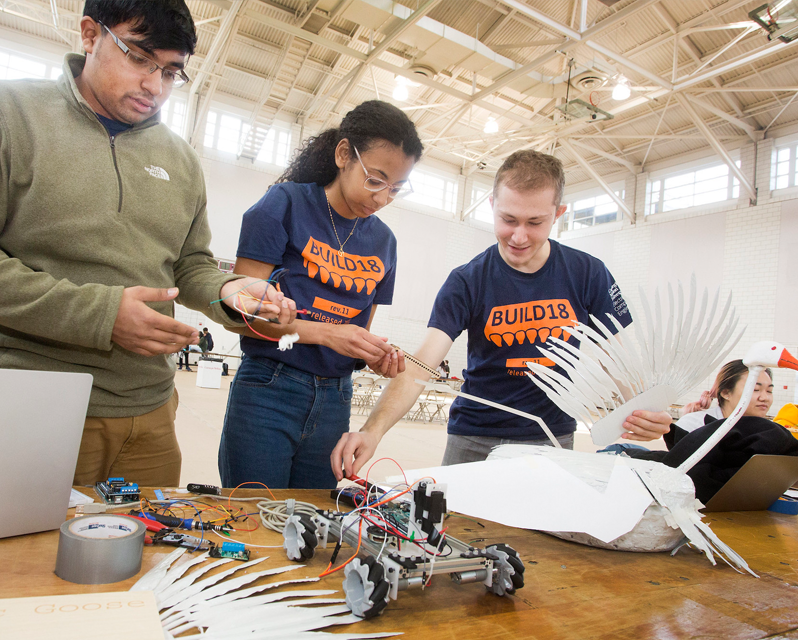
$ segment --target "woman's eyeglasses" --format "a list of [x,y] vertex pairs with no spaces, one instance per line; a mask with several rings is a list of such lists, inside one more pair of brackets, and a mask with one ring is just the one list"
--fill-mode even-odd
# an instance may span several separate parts
[[353,146],[356,156],[362,167],[366,175],[366,179],[364,183],[364,188],[371,192],[379,192],[389,188],[389,197],[393,199],[403,198],[413,192],[412,186],[409,181],[399,184],[391,184],[377,177],[371,175],[366,168],[356,147]]

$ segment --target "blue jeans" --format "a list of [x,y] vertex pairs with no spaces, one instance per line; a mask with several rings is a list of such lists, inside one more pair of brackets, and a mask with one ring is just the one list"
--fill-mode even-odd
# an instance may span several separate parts
[[222,486],[233,487],[246,482],[261,482],[270,488],[333,489],[337,483],[331,468],[330,456],[341,435],[348,432],[352,394],[352,377],[323,378],[266,358],[254,358],[244,356],[231,386],[218,458]]

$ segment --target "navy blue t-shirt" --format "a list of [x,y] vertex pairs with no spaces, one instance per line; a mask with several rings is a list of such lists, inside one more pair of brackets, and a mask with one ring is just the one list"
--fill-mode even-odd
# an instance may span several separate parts
[[[553,404],[526,375],[526,361],[534,361],[549,367],[555,364],[537,350],[550,335],[563,338],[561,327],[574,325],[578,321],[593,326],[589,314],[610,323],[605,314],[612,313],[624,327],[631,323],[631,316],[617,284],[603,262],[589,255],[550,240],[551,252],[545,265],[533,274],[516,271],[503,260],[495,244],[467,264],[452,271],[437,296],[428,326],[440,329],[454,341],[464,329],[468,332],[468,357],[462,391],[536,415],[544,420],[555,435],[566,435],[575,431],[575,421]],[[456,435],[527,439],[547,437],[538,425],[524,418],[458,397],[451,407],[448,432]],[[570,336],[569,341],[577,347],[579,343]]]
[[[345,243],[343,256],[339,256],[339,248],[323,188],[315,183],[301,184],[288,182],[272,185],[262,199],[244,214],[237,256],[275,265],[288,271],[280,280],[281,290],[288,297],[296,301],[297,309],[308,309],[310,313],[297,318],[310,321],[367,326],[373,304],[390,306],[394,290],[396,261],[396,240],[389,228],[376,216],[358,220],[352,236],[347,240],[355,222],[341,216],[332,208],[332,214],[339,238]],[[279,351],[275,343],[242,336],[241,349],[247,356],[266,357],[322,377],[342,377],[352,374],[354,360],[319,345],[295,344],[291,350]]]
[[109,135],[110,136],[114,136],[133,127],[133,125],[105,117],[99,114],[95,114],[101,123],[106,129]]

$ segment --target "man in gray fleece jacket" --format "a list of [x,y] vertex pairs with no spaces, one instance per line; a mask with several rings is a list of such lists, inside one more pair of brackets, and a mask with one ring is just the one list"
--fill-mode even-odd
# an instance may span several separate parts
[[198,331],[173,319],[173,299],[226,325],[241,325],[241,315],[232,309],[237,291],[247,287],[246,310],[287,323],[295,317],[295,305],[264,282],[220,273],[210,251],[205,189],[200,161],[192,148],[159,121],[159,110],[175,87],[188,81],[184,68],[197,40],[192,19],[183,0],[87,0],[80,26],[85,55],[67,54],[63,75],[57,82],[31,80],[0,82],[0,368],[86,372],[94,376],[93,388],[75,478],[76,485],[120,475],[146,486],[175,486],[179,483],[181,458],[173,427],[177,398],[174,388],[174,362],[168,355],[199,341]]

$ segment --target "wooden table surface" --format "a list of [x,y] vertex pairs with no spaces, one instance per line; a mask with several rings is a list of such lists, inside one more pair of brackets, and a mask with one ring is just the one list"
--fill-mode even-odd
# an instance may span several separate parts
[[[704,556],[685,548],[672,558],[668,553],[636,554],[590,548],[539,533],[456,517],[447,519],[448,534],[480,547],[503,542],[517,550],[526,564],[525,587],[514,596],[501,598],[487,592],[481,584],[456,585],[445,575],[435,578],[426,590],[413,589],[399,593],[398,600],[390,602],[383,616],[347,628],[353,634],[367,630],[402,631],[407,639],[461,640],[519,638],[560,639],[587,639],[773,638],[798,640],[798,517],[767,512],[711,513],[705,518],[717,535],[746,559],[759,578],[739,574],[727,565],[712,566]],[[111,585],[74,585],[54,576],[58,531],[0,540],[0,597],[11,597],[127,590],[138,578]],[[327,491],[275,491],[278,499],[291,497],[328,508],[334,506]],[[292,577],[315,577],[326,568],[333,546],[317,550],[317,555]],[[236,539],[253,544],[276,545],[283,543],[280,534],[261,528],[254,532],[237,534]],[[265,567],[289,565],[282,549],[253,549],[253,558],[269,554]],[[142,573],[160,561],[172,547],[145,547]],[[343,571],[306,587],[340,589]],[[263,490],[237,491],[236,496],[263,495]],[[337,563],[350,556],[345,546]]]

